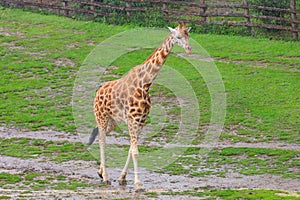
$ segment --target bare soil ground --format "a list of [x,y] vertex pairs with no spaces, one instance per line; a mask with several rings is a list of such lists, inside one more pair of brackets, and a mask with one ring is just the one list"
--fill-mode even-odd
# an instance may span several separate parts
[[[89,183],[92,187],[85,187],[76,191],[72,190],[55,190],[51,189],[43,190],[29,191],[25,188],[18,189],[4,188],[0,188],[0,194],[11,197],[13,199],[23,198],[30,199],[93,199],[98,198],[107,199],[120,198],[147,199],[151,198],[143,193],[140,194],[134,193],[133,174],[132,168],[127,177],[128,183],[126,187],[120,187],[116,181],[121,172],[121,168],[108,168],[109,175],[112,182],[112,186],[101,186],[99,177],[96,172],[98,167],[96,161],[91,161],[73,160],[61,163],[56,163],[44,157],[25,159],[1,155],[0,158],[0,172],[7,172],[11,174],[24,174],[24,172],[38,172],[44,174],[49,174],[62,175]],[[268,174],[247,176],[232,172],[227,173],[225,177],[218,177],[213,175],[209,175],[204,177],[191,177],[187,175],[174,175],[158,173],[144,169],[140,169],[140,175],[147,193],[155,192],[159,194],[163,192],[192,190],[205,187],[219,189],[239,189],[243,188],[252,189],[266,189],[290,191],[300,191],[300,184],[299,180],[290,178],[282,178],[278,176]],[[13,128],[8,128],[0,127],[0,138],[27,138],[60,141],[66,140],[70,142],[83,142],[88,140],[88,135],[75,135],[66,133],[51,131],[24,131]],[[278,143],[247,143],[227,144],[217,143],[215,147],[223,148],[224,147],[254,147],[274,148],[300,150],[300,145],[289,145]],[[108,138],[108,143],[126,143],[125,139],[117,139],[112,136]],[[192,199],[195,197],[189,196],[173,196],[172,199]],[[170,199],[169,195],[160,195],[155,199]]]

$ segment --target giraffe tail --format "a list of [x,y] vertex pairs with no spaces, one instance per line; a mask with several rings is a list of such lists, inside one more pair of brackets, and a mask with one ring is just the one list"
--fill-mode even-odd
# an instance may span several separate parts
[[95,127],[92,132],[89,138],[89,140],[87,144],[87,145],[91,145],[94,141],[96,137],[98,134],[98,127]]

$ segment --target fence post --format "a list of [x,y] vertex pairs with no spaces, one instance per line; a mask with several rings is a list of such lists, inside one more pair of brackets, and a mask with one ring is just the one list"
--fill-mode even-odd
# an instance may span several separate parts
[[165,3],[163,3],[162,11],[163,11],[165,18],[167,15],[167,4]]
[[[94,5],[90,5],[90,10],[92,11],[96,10],[94,8]],[[91,4],[95,3],[94,2],[94,0],[91,0]]]
[[252,27],[250,26],[251,20],[249,14],[248,0],[243,0],[243,5],[245,6],[244,11],[244,15],[246,19],[246,25],[248,29],[248,30],[251,34],[252,36]]
[[94,0],[90,0],[91,4],[90,4],[89,8],[92,14],[91,15],[94,20],[95,20],[96,16],[94,10],[95,12],[95,8],[93,4],[94,2]]
[[165,3],[163,3],[163,10],[166,10],[167,8],[167,4]]
[[127,16],[130,17],[130,11],[126,9],[131,7],[130,3],[126,1],[125,8]]
[[[202,7],[204,8],[200,8],[201,21],[204,25],[207,21],[206,12],[207,11],[207,7]],[[205,5],[205,0],[200,0],[200,5]]]
[[64,15],[68,17],[69,15],[69,11],[67,10],[68,4],[68,0],[63,0],[62,2],[64,11]]
[[23,10],[26,6],[26,5],[24,1],[22,1],[15,4],[18,6],[18,3]]
[[290,10],[292,22],[291,24],[293,39],[297,40],[298,38],[298,32],[296,31],[297,27],[297,23],[295,21],[297,20],[296,11],[295,13],[296,9],[296,0],[291,0],[290,3]]

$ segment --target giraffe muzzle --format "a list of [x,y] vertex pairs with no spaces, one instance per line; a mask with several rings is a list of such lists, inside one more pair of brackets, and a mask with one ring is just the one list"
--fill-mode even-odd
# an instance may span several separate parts
[[192,54],[192,48],[191,47],[187,47],[185,50],[186,53],[188,54]]

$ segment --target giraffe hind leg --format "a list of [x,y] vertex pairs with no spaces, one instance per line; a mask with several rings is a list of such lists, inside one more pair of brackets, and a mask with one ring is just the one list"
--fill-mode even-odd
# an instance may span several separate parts
[[105,151],[104,153],[105,146],[105,142],[106,134],[112,131],[117,125],[115,121],[111,118],[109,117],[107,121],[106,128],[102,129],[98,128],[98,132],[100,132],[99,137],[100,155],[100,167],[98,171],[98,174],[101,179],[102,179],[105,184],[110,184],[112,183],[108,180],[107,175],[105,163]]
[[[108,121],[106,133],[108,133],[112,131],[117,125],[117,123],[111,118],[110,117]],[[94,141],[99,132],[98,130],[100,129],[97,127],[95,128],[94,128],[87,144],[87,145],[91,145]],[[96,164],[100,165],[101,164],[100,160],[96,162],[98,163]],[[102,178],[102,174],[101,177],[99,174],[100,178]]]
[[108,178],[105,165],[105,151],[104,153],[105,147],[105,137],[106,139],[105,131],[99,129],[99,138],[100,154],[101,159],[100,166],[98,172],[99,177],[102,179],[104,184],[110,185],[111,183]]

